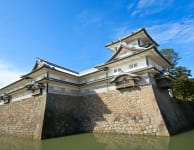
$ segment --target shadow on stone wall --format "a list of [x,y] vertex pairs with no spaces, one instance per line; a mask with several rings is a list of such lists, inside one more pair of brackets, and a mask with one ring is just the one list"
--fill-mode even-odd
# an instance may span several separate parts
[[92,95],[92,99],[90,95],[82,97],[76,96],[69,96],[54,94],[48,94],[47,97],[46,105],[45,114],[42,133],[42,139],[67,135],[93,131],[94,126],[96,121],[104,120],[103,119],[103,114],[110,113],[110,112],[106,106],[101,99],[97,94]]
[[183,114],[184,117],[186,121],[186,126],[183,127],[182,130],[179,131],[182,132],[180,131],[185,131],[189,130],[194,129],[194,102],[192,101],[193,102],[189,101],[185,101],[176,99],[171,100],[175,102],[173,103],[176,103]]
[[100,96],[96,94],[94,94],[90,95],[82,96],[80,99],[80,101],[78,113],[79,123],[80,123],[79,130],[82,132],[91,132],[93,131],[95,126],[96,126],[97,122],[106,121],[106,119],[104,117],[105,114],[111,114],[111,111],[108,109],[106,104],[105,104]]
[[45,113],[43,125],[42,134],[42,139],[48,138],[55,137],[72,134],[77,132],[78,124],[78,120],[74,116],[75,110],[76,112],[76,107],[78,107],[79,99],[79,97],[72,96],[68,96],[53,94],[48,94],[47,96]]
[[[42,139],[67,135],[80,133],[84,132],[105,133],[117,133],[128,134],[155,135],[161,132],[167,130],[163,120],[160,113],[156,112],[153,108],[159,108],[156,105],[151,86],[147,86],[140,88],[137,87],[100,93],[92,93],[91,95],[79,96],[69,96],[54,94],[49,94],[47,95],[45,115],[44,120],[42,134]],[[156,120],[160,120],[157,123]]]
[[153,87],[156,98],[158,104],[162,115],[164,119],[170,134],[173,135],[187,130],[194,129],[194,102],[191,102],[179,100],[174,98],[170,98],[168,94],[168,91],[164,89],[160,89],[156,87]]

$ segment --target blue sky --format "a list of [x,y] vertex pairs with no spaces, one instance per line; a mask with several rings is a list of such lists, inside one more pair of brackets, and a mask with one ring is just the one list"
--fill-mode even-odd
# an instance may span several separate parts
[[30,71],[34,65],[36,57],[39,57],[57,64],[77,71],[81,71],[102,63],[106,61],[113,53],[103,46],[110,42],[137,30],[144,26],[150,34],[160,45],[159,49],[166,48],[172,48],[176,50],[182,59],[179,61],[179,65],[185,66],[192,70],[192,75],[194,75],[194,28],[194,1],[192,0],[135,0],[78,0],[32,0],[0,0],[0,87],[1,87],[17,79],[21,75]]

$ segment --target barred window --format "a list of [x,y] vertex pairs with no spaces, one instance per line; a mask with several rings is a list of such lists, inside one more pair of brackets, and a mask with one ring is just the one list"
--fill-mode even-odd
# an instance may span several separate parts
[[129,69],[131,69],[137,67],[139,65],[136,63],[132,64],[129,65]]

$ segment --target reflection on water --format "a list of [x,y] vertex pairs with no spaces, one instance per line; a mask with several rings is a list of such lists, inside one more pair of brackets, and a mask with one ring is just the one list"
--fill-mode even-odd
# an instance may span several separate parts
[[39,141],[26,139],[24,138],[19,138],[8,136],[1,136],[0,134],[0,150],[41,150],[41,142]]
[[105,136],[99,135],[94,135],[96,138],[97,143],[103,143],[106,145],[105,148],[107,150],[129,150],[127,149],[134,150],[138,149],[141,150],[164,150],[168,149],[169,139],[168,137],[164,137],[148,136],[138,136],[120,135],[103,135]]
[[170,139],[169,148],[169,150],[194,150],[194,130],[189,132],[184,133],[174,136]]
[[193,150],[194,148],[194,131],[191,131],[186,133],[171,137],[171,138],[166,137],[144,136],[132,136],[126,135],[104,134],[84,134],[68,136],[60,138],[51,139],[40,141],[26,139],[6,136],[0,136],[0,150],[56,150],[79,150],[116,150],[184,150],[182,149]]

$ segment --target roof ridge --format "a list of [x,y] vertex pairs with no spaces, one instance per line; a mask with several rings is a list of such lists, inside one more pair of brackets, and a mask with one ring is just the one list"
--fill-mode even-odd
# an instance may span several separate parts
[[46,60],[44,60],[38,57],[36,57],[37,62],[39,60],[44,62],[52,66],[62,69],[69,71],[73,73],[79,74],[79,72],[66,68],[62,66],[56,64],[48,61]]
[[159,45],[148,33],[144,27],[143,27],[139,29],[134,32],[131,32],[131,33],[124,36],[118,39],[106,44],[105,47],[107,47],[118,42],[122,40],[127,39],[127,38],[137,34],[142,31],[146,32],[145,33],[148,37],[149,39],[150,37],[151,41],[152,41],[157,45],[155,46],[159,46]]

